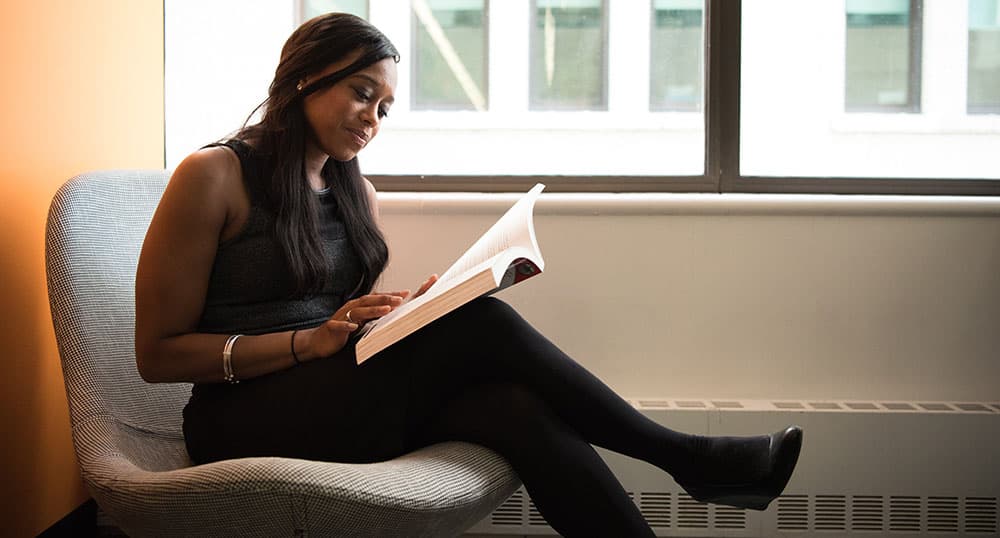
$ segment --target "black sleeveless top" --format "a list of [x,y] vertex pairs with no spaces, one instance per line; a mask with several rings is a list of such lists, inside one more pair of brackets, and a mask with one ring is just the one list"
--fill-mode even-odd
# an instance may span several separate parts
[[203,312],[198,328],[198,332],[256,334],[316,326],[327,320],[354,292],[363,277],[363,268],[340,220],[336,201],[329,189],[317,193],[321,213],[320,224],[322,247],[331,271],[322,290],[306,296],[296,295],[290,272],[273,231],[275,214],[264,206],[261,185],[262,162],[251,147],[242,141],[231,140],[222,144],[234,151],[239,159],[251,205],[247,222],[237,235],[219,244],[209,282]]

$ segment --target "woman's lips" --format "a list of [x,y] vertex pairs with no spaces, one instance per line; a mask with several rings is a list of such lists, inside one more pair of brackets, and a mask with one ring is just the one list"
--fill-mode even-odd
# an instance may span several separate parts
[[347,131],[353,136],[355,143],[362,147],[366,145],[368,140],[368,136],[364,132],[353,129],[348,128]]

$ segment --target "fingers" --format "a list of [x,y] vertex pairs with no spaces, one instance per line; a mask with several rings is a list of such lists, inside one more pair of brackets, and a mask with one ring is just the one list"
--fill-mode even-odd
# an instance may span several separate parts
[[415,297],[418,297],[427,291],[432,285],[438,281],[438,275],[432,274],[425,283],[421,285],[417,292],[416,291]]
[[398,291],[394,292],[369,294],[348,302],[334,315],[333,319],[343,320],[349,323],[360,324],[384,316],[403,303],[404,296],[408,295],[408,291]]
[[330,319],[326,323],[327,328],[337,332],[343,332],[350,333],[358,329],[358,324],[347,321],[334,320]]

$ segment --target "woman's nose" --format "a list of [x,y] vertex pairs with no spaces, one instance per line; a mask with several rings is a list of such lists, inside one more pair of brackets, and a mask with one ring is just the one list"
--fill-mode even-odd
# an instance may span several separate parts
[[369,107],[365,107],[362,112],[361,117],[362,121],[367,125],[372,127],[376,127],[379,121],[378,116],[377,108]]

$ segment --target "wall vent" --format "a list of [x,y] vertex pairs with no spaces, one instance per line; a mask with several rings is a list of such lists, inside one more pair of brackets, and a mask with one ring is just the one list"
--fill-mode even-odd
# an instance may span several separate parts
[[879,496],[862,496],[853,496],[851,500],[851,530],[862,532],[883,532],[884,528],[884,518],[885,506],[883,497]]
[[671,523],[672,499],[671,493],[659,492],[642,492],[639,497],[639,505],[640,511],[648,523],[653,527],[670,527]]
[[809,500],[807,495],[783,495],[777,499],[778,503],[777,512],[777,527],[779,531],[804,531],[808,530],[809,516]]
[[921,498],[914,496],[891,496],[889,500],[889,532],[919,532],[921,529]]
[[846,528],[846,497],[841,495],[816,495],[815,500],[814,524],[815,530],[824,531],[844,531]]
[[959,499],[956,497],[928,497],[927,502],[927,530],[931,532],[950,533],[957,533],[959,530]]
[[964,411],[973,412],[993,412],[990,408],[984,405],[976,403],[960,403],[955,405],[960,409]]
[[746,511],[742,509],[732,507],[715,505],[713,508],[713,528],[718,529],[732,530],[737,529],[746,529]]
[[677,527],[687,529],[704,529],[709,528],[708,505],[700,502],[685,494],[679,494],[677,504]]
[[919,407],[925,410],[930,411],[955,411],[955,408],[947,404],[943,403],[918,403]]
[[524,499],[526,494],[523,489],[518,489],[509,498],[493,511],[490,517],[490,521],[492,525],[500,527],[521,526],[523,522],[523,509]]
[[915,413],[919,412],[950,413],[993,413],[1000,412],[1000,403],[952,402],[914,402],[892,401],[883,402],[865,401],[836,402],[830,401],[772,401],[750,400],[741,401],[735,400],[678,400],[656,399],[634,399],[634,405],[643,410],[743,410],[756,411],[767,410],[790,411],[829,411],[850,412],[855,411],[898,412]]
[[540,513],[537,508],[533,500],[532,501],[529,496],[528,523],[529,526],[547,526],[547,523],[544,518]]
[[997,516],[997,498],[993,497],[969,497],[965,499],[965,508],[964,512],[965,518],[964,532],[971,533],[996,534],[998,531]]

